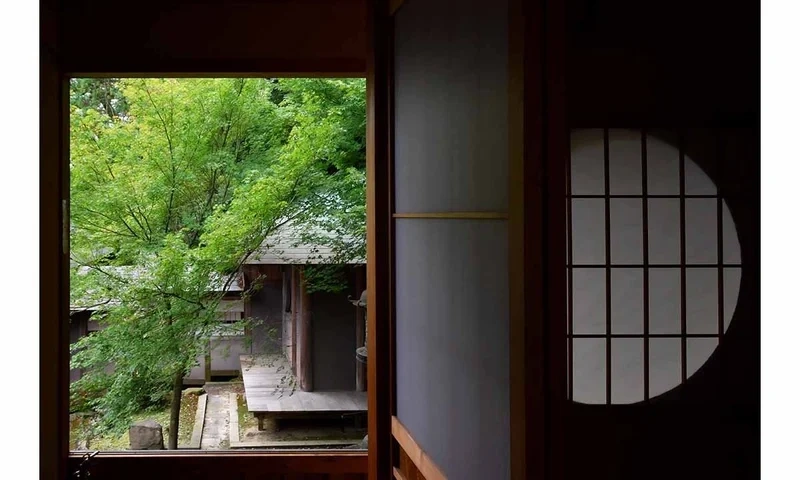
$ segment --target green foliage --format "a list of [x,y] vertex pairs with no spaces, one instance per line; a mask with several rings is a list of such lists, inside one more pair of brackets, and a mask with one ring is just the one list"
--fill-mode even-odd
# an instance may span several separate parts
[[304,279],[307,290],[311,293],[320,291],[321,292],[339,293],[343,291],[347,288],[346,268],[338,264],[316,264],[314,265],[307,265],[304,270]]
[[[71,305],[99,309],[94,316],[105,327],[74,344],[72,367],[85,369],[86,375],[72,386],[73,409],[89,407],[101,414],[100,428],[122,429],[138,410],[161,407],[168,400],[173,378],[188,372],[205,350],[217,324],[216,307],[222,295],[218,280],[229,283],[245,258],[259,247],[264,238],[288,222],[301,231],[304,239],[333,248],[332,264],[365,257],[365,85],[362,79],[79,79],[71,81],[70,149],[71,215]],[[309,287],[334,292],[342,286],[341,272],[334,267],[309,267]]]
[[119,82],[117,79],[105,78],[72,78],[70,81],[70,104],[81,109],[92,109],[103,112],[107,117],[111,118],[127,115],[128,107],[127,101],[119,87]]

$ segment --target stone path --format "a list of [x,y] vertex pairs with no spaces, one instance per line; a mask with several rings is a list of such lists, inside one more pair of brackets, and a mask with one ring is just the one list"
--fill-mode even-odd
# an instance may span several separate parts
[[207,384],[204,388],[207,394],[207,400],[205,420],[201,441],[200,448],[206,450],[229,449],[229,396],[230,388],[224,385],[217,385]]

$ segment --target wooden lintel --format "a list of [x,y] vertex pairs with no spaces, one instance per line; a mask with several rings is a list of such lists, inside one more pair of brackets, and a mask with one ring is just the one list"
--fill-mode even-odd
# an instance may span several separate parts
[[421,219],[478,219],[501,220],[508,218],[508,212],[418,212],[416,213],[394,213],[392,218]]

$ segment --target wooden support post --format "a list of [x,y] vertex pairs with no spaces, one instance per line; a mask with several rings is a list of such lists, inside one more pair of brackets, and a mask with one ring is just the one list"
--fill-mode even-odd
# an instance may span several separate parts
[[[365,345],[365,313],[364,309],[360,307],[356,307],[355,319],[356,323],[355,333],[356,335],[356,349]],[[356,391],[366,391],[366,365],[358,361],[356,363]],[[355,298],[360,298],[361,293],[364,289],[364,280],[365,272],[363,268],[357,267],[355,271],[355,290],[356,288]]]
[[297,267],[291,265],[290,270],[291,305],[291,321],[292,325],[291,340],[291,369],[293,374],[297,375],[297,364],[298,328],[297,315],[298,317],[298,294],[297,281],[298,277],[297,272]]
[[[248,324],[245,328],[245,337],[248,339],[247,344],[247,349],[250,354],[256,353],[254,350],[254,345],[252,334],[252,327]],[[249,295],[243,298],[243,304],[244,310],[243,314],[245,319],[251,318],[252,314],[252,310],[251,299]],[[246,286],[245,281],[245,276],[241,275],[242,283],[244,289],[247,290],[248,286]]]
[[208,350],[205,356],[205,361],[204,378],[205,382],[211,382],[211,348],[212,346],[209,340]]
[[312,340],[311,297],[305,284],[304,270],[300,269],[300,295],[301,299],[300,322],[302,325],[299,342],[301,346],[301,356],[298,370],[298,374],[301,391],[313,391],[313,371],[311,363],[312,361]]

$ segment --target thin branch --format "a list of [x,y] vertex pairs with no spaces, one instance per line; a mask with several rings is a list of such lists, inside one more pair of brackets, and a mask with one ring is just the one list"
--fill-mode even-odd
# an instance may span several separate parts
[[169,200],[167,206],[167,213],[164,233],[168,233],[171,221],[172,221],[172,211],[174,203],[174,196],[176,172],[174,150],[172,140],[168,128],[167,123],[158,107],[153,99],[144,79],[141,83],[162,125],[163,130],[168,143],[168,147],[170,156],[171,170],[171,183]]
[[139,238],[134,235],[129,234],[110,229],[94,223],[84,218],[83,222],[85,225],[83,226],[89,230],[92,230],[92,228],[88,228],[85,226],[93,227],[94,231],[98,231],[108,233],[119,236],[124,237],[135,238]]
[[155,286],[155,291],[160,294],[167,297],[176,298],[183,301],[191,304],[196,305],[204,309],[206,305],[202,303],[192,299],[188,299],[180,295],[173,292],[163,290],[159,286]]
[[167,124],[158,107],[154,101],[150,92],[146,85],[146,81],[142,80],[142,84],[145,91],[157,115],[161,122],[168,144],[169,151],[171,159],[174,161],[174,151],[171,137],[168,130]]
[[152,229],[150,225],[149,221],[147,217],[142,211],[139,205],[137,204],[136,206],[137,210],[142,218],[144,219],[146,225],[149,232],[150,237],[152,237]]
[[150,242],[151,240],[148,234],[147,230],[142,223],[138,218],[130,205],[127,205],[127,209],[136,223],[140,228],[141,229],[146,241]]

